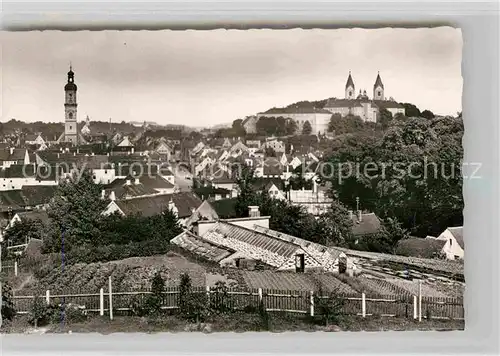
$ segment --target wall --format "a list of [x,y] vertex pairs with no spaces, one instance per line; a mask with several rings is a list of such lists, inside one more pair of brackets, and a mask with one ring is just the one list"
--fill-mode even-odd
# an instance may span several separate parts
[[270,217],[268,216],[262,216],[258,217],[254,217],[240,218],[230,219],[224,220],[232,224],[250,229],[253,229],[254,225],[257,225],[265,228],[269,228],[269,221]]
[[[454,260],[455,256],[459,256],[460,260],[464,258],[464,251],[460,246],[453,235],[447,230],[446,230],[437,238],[441,240],[446,240],[446,242],[442,250],[446,255],[446,259]],[[451,244],[450,242],[451,239]]]

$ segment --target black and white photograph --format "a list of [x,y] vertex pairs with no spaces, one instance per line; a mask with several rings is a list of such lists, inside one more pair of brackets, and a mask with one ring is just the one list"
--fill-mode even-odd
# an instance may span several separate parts
[[262,332],[453,331],[465,329],[463,181],[481,178],[481,162],[464,162],[462,106],[462,31],[458,28],[444,26],[415,28],[287,29],[148,31],[46,31],[0,32],[0,236],[1,332],[13,334],[174,332],[179,333]]

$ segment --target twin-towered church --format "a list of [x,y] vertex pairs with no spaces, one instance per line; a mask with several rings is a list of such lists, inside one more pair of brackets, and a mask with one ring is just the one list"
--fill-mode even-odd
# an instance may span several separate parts
[[394,117],[397,114],[405,114],[404,106],[398,103],[392,98],[386,99],[384,85],[379,73],[377,76],[373,88],[373,95],[371,100],[364,89],[363,93],[360,89],[358,95],[356,95],[356,88],[350,72],[345,86],[345,99],[339,99],[335,98],[329,99],[324,108],[326,110],[332,113],[337,113],[343,116],[351,115],[358,116],[365,121],[372,122],[376,122],[381,109],[386,109],[391,112]]

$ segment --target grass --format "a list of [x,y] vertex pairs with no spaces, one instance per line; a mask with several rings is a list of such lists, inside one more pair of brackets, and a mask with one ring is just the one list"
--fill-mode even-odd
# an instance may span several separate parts
[[[122,332],[140,332],[147,333],[170,332],[202,331],[211,332],[241,332],[264,331],[258,314],[234,313],[230,315],[213,316],[203,324],[197,325],[190,323],[176,315],[163,315],[157,318],[145,318],[126,316],[118,316],[110,321],[108,316],[101,317],[97,316],[91,317],[85,322],[63,324],[54,324],[46,326],[47,333],[66,333],[70,331],[74,333],[95,333],[108,334]],[[364,319],[360,317],[353,317],[345,318],[336,325],[327,328],[319,325],[318,321],[314,322],[307,317],[281,313],[270,313],[270,332],[301,331],[385,331],[436,330],[440,331],[457,330],[464,330],[464,321],[444,320],[435,320],[419,322],[411,319],[383,317],[372,317]],[[22,333],[29,329],[26,316],[19,316],[5,326],[4,333]]]

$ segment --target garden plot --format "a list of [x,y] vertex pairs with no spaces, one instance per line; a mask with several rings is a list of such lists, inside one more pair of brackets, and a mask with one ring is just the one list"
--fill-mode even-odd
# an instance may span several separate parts
[[[417,296],[419,295],[419,285],[418,281],[409,281],[401,279],[391,279],[386,281],[398,287],[412,295]],[[421,285],[422,297],[447,297],[447,295],[433,288],[423,281]]]

